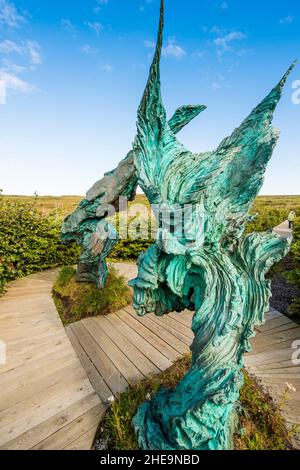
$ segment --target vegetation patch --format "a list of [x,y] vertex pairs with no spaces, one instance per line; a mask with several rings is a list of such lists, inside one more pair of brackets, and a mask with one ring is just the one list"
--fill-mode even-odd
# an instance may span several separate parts
[[108,275],[104,289],[98,289],[95,285],[88,283],[80,283],[76,281],[76,270],[72,267],[63,267],[53,287],[53,297],[59,314],[65,326],[66,325],[78,321],[84,318],[105,315],[117,311],[131,303],[132,297],[131,291],[125,278],[118,276],[115,269],[110,266]]
[[[174,364],[171,368],[155,377],[147,379],[136,385],[129,387],[128,391],[120,394],[116,401],[109,408],[100,425],[96,440],[96,449],[124,450],[138,450],[138,445],[131,425],[132,419],[136,413],[138,406],[148,399],[161,387],[174,388],[190,368],[191,356],[187,355]],[[283,418],[272,402],[271,398],[265,395],[258,384],[244,371],[245,382],[240,395],[240,421],[241,433],[235,436],[235,450],[292,450],[291,436],[285,426]]]
[[62,218],[56,211],[48,213],[43,213],[33,204],[15,199],[11,198],[4,198],[0,193],[0,295],[3,293],[5,284],[17,278],[29,275],[33,273],[38,272],[68,264],[76,263],[79,255],[79,249],[76,244],[65,245],[61,243],[60,237]]

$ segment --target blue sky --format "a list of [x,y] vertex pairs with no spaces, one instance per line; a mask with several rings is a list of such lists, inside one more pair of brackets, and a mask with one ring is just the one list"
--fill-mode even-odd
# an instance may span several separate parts
[[[4,85],[6,89],[6,104],[0,104],[0,186],[6,194],[33,194],[35,190],[41,195],[84,194],[97,179],[118,164],[130,149],[135,134],[136,111],[144,89],[152,56],[158,21],[159,0],[0,0],[0,101]],[[266,0],[166,0],[166,25],[162,72],[164,101],[169,115],[182,104],[205,104],[209,108],[180,134],[181,141],[192,151],[211,150],[243,120],[276,83],[293,60],[300,57],[300,2],[296,0],[278,2]],[[281,139],[268,170],[262,194],[300,194],[300,104],[293,103],[292,98],[300,76],[300,65],[298,65],[288,83],[273,124],[281,129]]]

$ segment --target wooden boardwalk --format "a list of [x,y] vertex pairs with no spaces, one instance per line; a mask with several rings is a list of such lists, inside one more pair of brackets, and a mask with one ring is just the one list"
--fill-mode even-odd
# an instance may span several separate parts
[[[193,339],[191,329],[192,313],[187,311],[180,314],[173,313],[162,318],[149,315],[143,318],[138,317],[131,306],[107,316],[83,320],[66,328],[66,334],[51,298],[51,287],[57,272],[53,271],[32,276],[12,283],[7,294],[0,301],[0,341],[5,341],[7,348],[7,364],[0,367],[0,449],[90,449],[92,444],[99,421],[112,397],[125,390],[129,383],[134,383],[165,370],[177,359],[188,352]],[[258,330],[258,335],[253,341],[254,351],[245,358],[246,368],[258,377],[279,403],[288,386],[296,389],[296,393],[291,391],[285,413],[288,424],[300,424],[300,366],[292,363],[293,342],[300,339],[300,327],[278,312],[271,310],[267,315],[267,323]],[[119,271],[128,278],[133,278],[137,272],[134,264],[116,264]]]
[[292,237],[292,231],[293,230],[289,229],[289,225],[288,221],[284,221],[284,222],[273,229],[274,232],[278,235],[283,238],[287,238]]
[[0,301],[0,340],[6,344],[6,364],[0,364],[0,449],[4,450],[43,449],[90,449],[101,417],[104,411],[104,407],[94,390],[66,334],[51,297],[51,290],[57,270],[28,277],[11,283],[7,293]]
[[[132,307],[127,307],[118,312],[107,316],[84,320],[68,327],[67,332],[77,353],[81,360],[96,391],[103,402],[107,402],[112,397],[125,390],[129,383],[136,383],[145,378],[165,370],[177,359],[188,352],[193,339],[191,330],[192,312],[186,311],[180,314],[173,313],[160,319],[152,314],[145,317],[138,317]],[[284,396],[289,386],[294,387],[296,391],[289,391],[283,410],[288,426],[300,425],[300,365],[292,364],[292,356],[295,351],[292,348],[293,342],[300,339],[300,327],[276,311],[272,310],[266,314],[267,320],[266,324],[258,329],[257,337],[252,340],[253,352],[246,356],[245,363],[246,369],[259,380],[265,390],[269,392],[277,403],[281,403]],[[300,447],[300,441],[295,444]]]
[[[165,370],[177,359],[188,352],[193,339],[191,328],[192,312],[173,313],[163,317],[157,317],[152,314],[145,317],[138,317],[131,306],[107,316],[84,320],[68,327],[67,331],[72,343],[80,358],[97,393],[104,402],[126,389],[129,383],[134,383]],[[257,335],[252,341],[253,351],[245,357],[245,367],[262,385],[277,403],[281,405],[286,395],[283,413],[289,427],[295,425],[300,426],[300,363],[292,362],[293,354],[297,351],[293,348],[298,340],[298,347],[300,351],[300,326],[272,308],[266,315],[266,324],[257,329]],[[136,265],[122,263],[114,265],[121,274],[131,279],[137,275]],[[300,448],[300,441],[296,441],[295,445]]]

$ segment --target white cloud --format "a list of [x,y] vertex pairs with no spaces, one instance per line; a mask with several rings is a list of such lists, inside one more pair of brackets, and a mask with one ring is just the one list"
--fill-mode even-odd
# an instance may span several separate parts
[[61,21],[61,25],[66,31],[71,33],[75,31],[76,28],[75,27],[71,22],[69,19],[62,19]]
[[6,39],[0,43],[0,54],[7,56],[10,55],[23,59],[22,64],[18,64],[10,60],[6,57],[3,57],[1,61],[0,74],[0,81],[2,85],[9,94],[10,91],[28,94],[36,90],[36,88],[18,76],[22,73],[34,70],[36,66],[42,63],[42,59],[39,44],[35,41],[28,40],[25,42],[17,43]]
[[96,33],[98,36],[103,29],[103,25],[101,23],[97,22],[88,22],[86,23],[89,28],[96,32]]
[[145,40],[144,43],[145,47],[150,49],[154,49],[156,45],[154,41]]
[[287,25],[291,24],[292,22],[293,24],[294,18],[292,15],[289,15],[285,17],[280,19],[280,24]]
[[1,62],[2,66],[1,69],[7,72],[20,73],[21,73],[27,70],[27,68],[26,67],[22,65],[16,64],[8,59],[7,58],[3,58]]
[[0,53],[5,54],[17,54],[25,56],[26,55],[30,58],[30,63],[34,65],[38,65],[42,63],[41,50],[40,46],[37,41],[29,40],[18,44],[10,40],[6,39],[0,43]]
[[40,46],[37,41],[27,41],[27,51],[28,53],[32,64],[37,65],[41,64],[42,63],[42,59],[40,49],[41,49]]
[[9,2],[8,0],[0,0],[0,24],[13,28],[16,28],[20,26],[25,20],[24,16],[21,15],[17,10],[14,4]]
[[207,56],[207,51],[201,50],[203,51],[197,51],[192,55],[195,57],[199,59],[202,59],[206,54]]
[[101,65],[100,68],[102,70],[108,73],[111,73],[113,70],[113,66],[110,64],[103,64],[105,65]]
[[235,41],[239,41],[244,39],[247,37],[243,32],[239,31],[234,31],[232,32],[225,35],[226,36],[219,37],[214,40],[214,44],[216,45],[219,50],[220,53],[232,50],[230,44]]
[[219,5],[220,9],[225,10],[227,10],[229,8],[229,4],[225,1],[222,1]]
[[6,54],[15,53],[21,53],[23,49],[23,48],[18,45],[14,42],[8,39],[3,41],[0,44],[0,53]]
[[175,40],[171,39],[173,40],[169,40],[167,46],[165,47],[163,47],[162,52],[163,56],[168,57],[172,57],[178,59],[180,59],[186,55],[186,50],[185,52],[184,48],[177,44],[176,44]]
[[4,83],[7,91],[10,90],[18,92],[25,94],[28,94],[34,91],[35,91],[35,87],[32,86],[27,82],[19,78],[19,77],[12,73],[7,72],[3,70],[0,70],[0,82]]
[[85,45],[80,48],[81,52],[82,52],[86,54],[93,54],[97,52],[97,49],[92,46],[88,44]]
[[[180,59],[186,55],[186,53],[185,49],[181,46],[177,44],[175,38],[170,38],[172,39],[169,39],[166,46],[162,48],[162,53],[163,57]],[[150,49],[154,49],[156,45],[153,41],[146,40],[144,43],[145,47]]]
[[96,0],[96,5],[93,10],[95,14],[99,15],[98,14],[100,13],[102,5],[104,5],[108,4],[109,0]]

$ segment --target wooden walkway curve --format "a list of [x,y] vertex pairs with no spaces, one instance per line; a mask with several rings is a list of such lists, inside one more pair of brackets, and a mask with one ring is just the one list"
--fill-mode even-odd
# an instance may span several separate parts
[[[135,383],[143,378],[165,370],[177,359],[188,352],[193,338],[191,328],[192,313],[187,311],[160,318],[150,315],[139,319],[131,306],[107,316],[83,320],[64,329],[51,298],[51,287],[57,271],[46,272],[12,282],[7,293],[0,301],[0,341],[5,341],[7,348],[7,365],[0,365],[0,449],[91,449],[98,423],[112,397],[125,390],[129,383]],[[258,330],[258,335],[253,341],[254,351],[245,358],[246,368],[258,377],[278,402],[289,385],[297,391],[291,392],[285,414],[288,424],[300,424],[300,366],[292,362],[294,341],[300,340],[300,327],[278,312],[271,310],[267,315],[267,323]],[[134,264],[117,264],[117,269],[128,278],[133,278],[137,272]]]
[[0,450],[44,449],[90,449],[100,420],[105,408],[94,390],[66,334],[51,297],[51,290],[58,271],[51,271],[20,279],[10,284],[7,294],[0,301],[0,341],[6,345],[6,361],[4,361],[4,351],[2,351],[0,367]]

